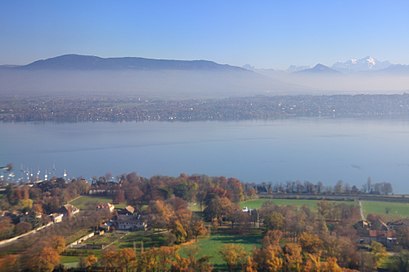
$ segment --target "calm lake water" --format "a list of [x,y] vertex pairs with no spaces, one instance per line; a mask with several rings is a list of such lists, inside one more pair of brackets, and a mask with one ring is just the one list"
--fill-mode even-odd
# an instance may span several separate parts
[[42,177],[45,169],[51,170],[55,166],[57,176],[62,176],[65,168],[69,177],[85,177],[100,176],[110,172],[114,175],[135,171],[146,178],[157,174],[174,176],[182,173],[233,176],[247,182],[283,182],[289,180],[308,180],[314,182],[321,181],[325,184],[334,184],[338,180],[361,186],[370,175],[373,182],[388,181],[393,184],[395,193],[409,193],[409,122],[405,121],[320,120],[300,120],[220,122],[174,122],[112,123],[108,122],[92,123],[0,123],[0,165],[10,162],[14,164],[16,174],[20,174],[20,169],[40,170]]

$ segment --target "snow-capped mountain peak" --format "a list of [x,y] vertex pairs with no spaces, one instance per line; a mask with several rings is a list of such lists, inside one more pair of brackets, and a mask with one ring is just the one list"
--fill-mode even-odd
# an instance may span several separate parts
[[376,60],[372,57],[368,57],[366,60],[369,68],[371,68],[376,65]]
[[373,71],[380,70],[384,69],[390,66],[392,64],[388,61],[380,61],[373,57],[369,56],[360,59],[354,58],[344,62],[338,62],[334,64],[331,68],[344,73],[359,72]]

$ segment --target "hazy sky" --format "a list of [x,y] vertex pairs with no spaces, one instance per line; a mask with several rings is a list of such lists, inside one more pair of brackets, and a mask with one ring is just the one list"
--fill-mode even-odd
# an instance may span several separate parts
[[291,1],[287,0],[267,1],[214,0],[198,1],[189,0],[161,1],[130,1],[76,0],[58,1],[52,0],[44,1],[0,0],[0,64],[25,64],[41,58],[46,58],[69,53],[96,55],[104,57],[117,56],[137,56],[153,58],[186,59],[207,59],[239,66],[247,63],[264,68],[287,68],[290,64],[309,65],[320,63],[330,65],[337,61],[370,55],[382,60],[388,60],[395,63],[409,64],[409,0],[332,0]]

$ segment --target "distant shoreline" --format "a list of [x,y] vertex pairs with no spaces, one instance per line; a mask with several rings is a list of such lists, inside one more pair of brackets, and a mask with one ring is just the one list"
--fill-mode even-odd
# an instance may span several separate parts
[[5,122],[79,122],[93,122],[160,121],[172,122],[177,121],[187,122],[192,121],[234,121],[257,120],[273,120],[299,118],[318,119],[329,119],[398,120],[409,120],[409,94],[373,95],[310,95],[237,97],[214,99],[202,99],[168,100],[134,97],[115,97],[91,96],[83,98],[65,97],[17,97],[4,96],[0,102],[0,121]]

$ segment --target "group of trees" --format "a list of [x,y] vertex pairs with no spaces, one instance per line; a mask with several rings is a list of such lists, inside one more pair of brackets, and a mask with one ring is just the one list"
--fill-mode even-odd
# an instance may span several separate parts
[[192,215],[192,213],[188,207],[188,203],[184,200],[178,197],[174,197],[165,201],[161,200],[155,200],[150,202],[147,213],[150,220],[151,227],[156,228],[167,229],[169,232],[168,241],[171,245],[172,242],[179,244],[195,238],[196,240],[198,236],[206,234],[207,230],[201,218]]
[[118,200],[124,200],[129,204],[137,206],[141,204],[145,204],[155,200],[166,200],[173,197],[177,197],[191,203],[195,202],[202,206],[209,194],[217,194],[228,198],[232,201],[237,203],[242,200],[247,196],[255,196],[254,188],[250,188],[246,189],[245,185],[235,178],[215,177],[211,177],[204,175],[195,175],[189,176],[183,173],[179,177],[159,176],[154,176],[148,179],[140,176],[133,172],[129,174],[121,176],[118,183],[112,183],[100,181],[96,182],[92,185],[92,189],[103,191],[112,194],[114,202],[118,202]]
[[43,182],[36,184],[31,187],[27,185],[9,184],[6,188],[4,196],[0,201],[0,209],[9,212],[0,219],[0,239],[5,239],[27,232],[44,224],[49,222],[50,218],[46,215],[60,211],[62,206],[70,200],[81,194],[87,194],[91,186],[83,179],[73,180],[67,183],[64,179],[58,178],[54,178]]
[[53,271],[56,266],[60,264],[60,255],[65,249],[65,239],[61,236],[48,236],[50,237],[45,237],[29,248],[21,255],[7,255],[0,259],[0,271],[29,271],[40,272]]
[[115,248],[110,248],[104,251],[100,259],[97,258],[93,255],[88,256],[81,259],[80,264],[80,268],[90,271],[98,270],[107,271],[136,271],[140,272],[157,271],[192,271],[212,271],[213,269],[208,257],[197,258],[195,252],[196,251],[193,247],[186,256],[181,256],[176,246],[164,246],[156,248],[151,248],[140,252],[130,248],[117,249]]
[[360,189],[357,185],[352,185],[339,179],[333,186],[325,185],[321,182],[313,183],[309,181],[288,181],[284,183],[277,183],[273,184],[269,183],[253,184],[246,184],[246,188],[250,186],[254,188],[257,193],[271,194],[275,193],[282,194],[309,194],[318,195],[322,194],[325,195],[329,194],[346,195],[371,194],[380,195],[387,195],[393,193],[393,189],[390,182],[381,182],[373,183],[369,177],[368,180]]
[[6,187],[5,196],[0,202],[0,208],[4,210],[27,212],[32,211],[42,213],[52,213],[57,211],[66,203],[70,200],[80,195],[89,193],[90,185],[85,179],[74,179],[68,182],[62,178],[56,178],[54,177],[49,180],[34,184],[32,186],[15,184],[10,184]]
[[283,232],[276,230],[269,230],[263,238],[261,247],[257,248],[250,254],[246,253],[243,247],[239,245],[225,245],[220,252],[230,271],[245,271],[249,272],[264,271],[317,271],[335,272],[348,271],[354,271],[345,268],[341,268],[336,257],[326,256],[322,253],[321,244],[321,240],[317,237],[311,234],[305,232],[300,235],[298,242],[283,242]]

